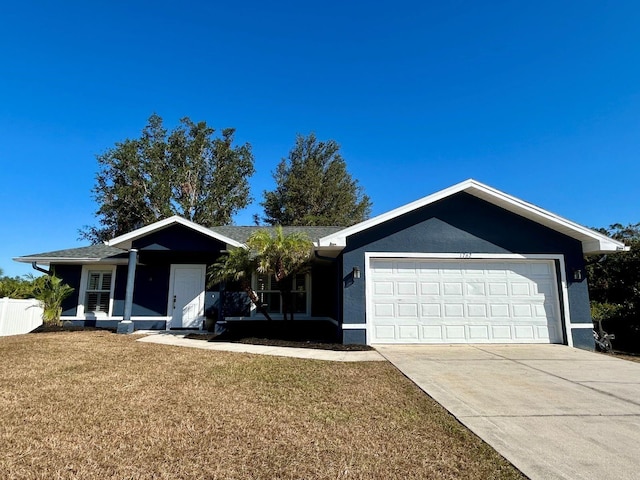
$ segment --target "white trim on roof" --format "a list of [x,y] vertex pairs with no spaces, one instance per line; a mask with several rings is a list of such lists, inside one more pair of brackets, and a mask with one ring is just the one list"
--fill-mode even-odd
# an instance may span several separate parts
[[97,263],[114,264],[127,264],[129,259],[115,259],[112,257],[49,257],[36,256],[38,257],[16,257],[12,260],[23,263],[34,263],[48,265],[51,263],[63,264]]
[[148,234],[165,228],[174,224],[178,224],[186,227],[213,238],[233,247],[240,247],[244,245],[230,238],[213,231],[196,223],[179,216],[176,215],[156,222],[105,242],[105,245],[129,249],[132,241]]
[[474,180],[469,179],[435,193],[332,234],[319,239],[319,247],[325,246],[344,247],[348,237],[385,222],[458,193],[463,192],[467,193],[566,235],[581,241],[584,254],[593,254],[630,250],[624,244],[588,228],[575,223],[543,209]]

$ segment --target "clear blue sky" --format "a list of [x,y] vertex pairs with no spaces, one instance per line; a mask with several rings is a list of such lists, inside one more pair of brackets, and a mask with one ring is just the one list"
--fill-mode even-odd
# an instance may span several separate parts
[[640,3],[636,1],[444,1],[345,2],[91,1],[5,2],[0,11],[0,266],[9,276],[31,272],[31,267],[11,261],[12,257],[84,245],[78,239],[78,228],[95,222],[91,190],[97,168],[95,156],[127,137],[137,137],[152,112],[160,114],[170,128],[183,116],[206,121],[215,128],[236,127],[238,141],[252,143],[257,173],[251,180],[255,203],[236,217],[237,224],[250,224],[264,190],[273,188],[271,172],[293,145],[296,133],[315,132],[319,138],[339,141],[350,171],[372,198],[374,216],[471,177],[587,226],[639,222],[640,164]]

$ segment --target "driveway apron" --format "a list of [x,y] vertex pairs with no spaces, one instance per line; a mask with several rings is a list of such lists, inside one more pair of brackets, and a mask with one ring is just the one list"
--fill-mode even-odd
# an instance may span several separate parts
[[560,345],[471,345],[405,346],[375,345],[376,349],[425,392],[441,404],[463,424],[494,448],[531,479],[640,479],[640,364]]

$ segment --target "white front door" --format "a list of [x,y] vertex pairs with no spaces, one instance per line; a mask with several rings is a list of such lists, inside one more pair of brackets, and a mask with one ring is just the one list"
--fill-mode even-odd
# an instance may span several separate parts
[[168,311],[170,319],[166,328],[202,328],[204,319],[204,296],[206,265],[171,265]]

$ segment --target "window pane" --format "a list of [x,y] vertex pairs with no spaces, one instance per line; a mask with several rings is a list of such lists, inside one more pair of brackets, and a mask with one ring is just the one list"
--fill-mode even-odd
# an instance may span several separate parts
[[107,293],[101,293],[97,295],[99,297],[97,306],[96,307],[96,311],[108,313],[109,305],[109,294]]
[[293,294],[294,298],[293,297],[294,309],[295,313],[306,313],[306,293],[304,292],[298,292]]
[[268,282],[267,283],[268,277],[265,275],[258,275],[257,278],[257,290],[267,290],[269,289]]
[[109,291],[111,287],[111,273],[105,273],[102,275],[101,290],[104,290]]
[[280,295],[278,292],[271,293],[265,294],[268,306],[267,309],[269,313],[281,313],[280,306],[281,301]]
[[88,285],[88,289],[91,290],[97,290],[98,288],[99,283],[100,279],[100,273],[93,272],[89,274]]
[[294,289],[297,291],[304,291],[305,289],[305,275],[303,274],[297,274],[295,278]]
[[90,292],[88,294],[87,292],[86,306],[86,310],[89,311],[95,311],[98,301],[98,293]]

